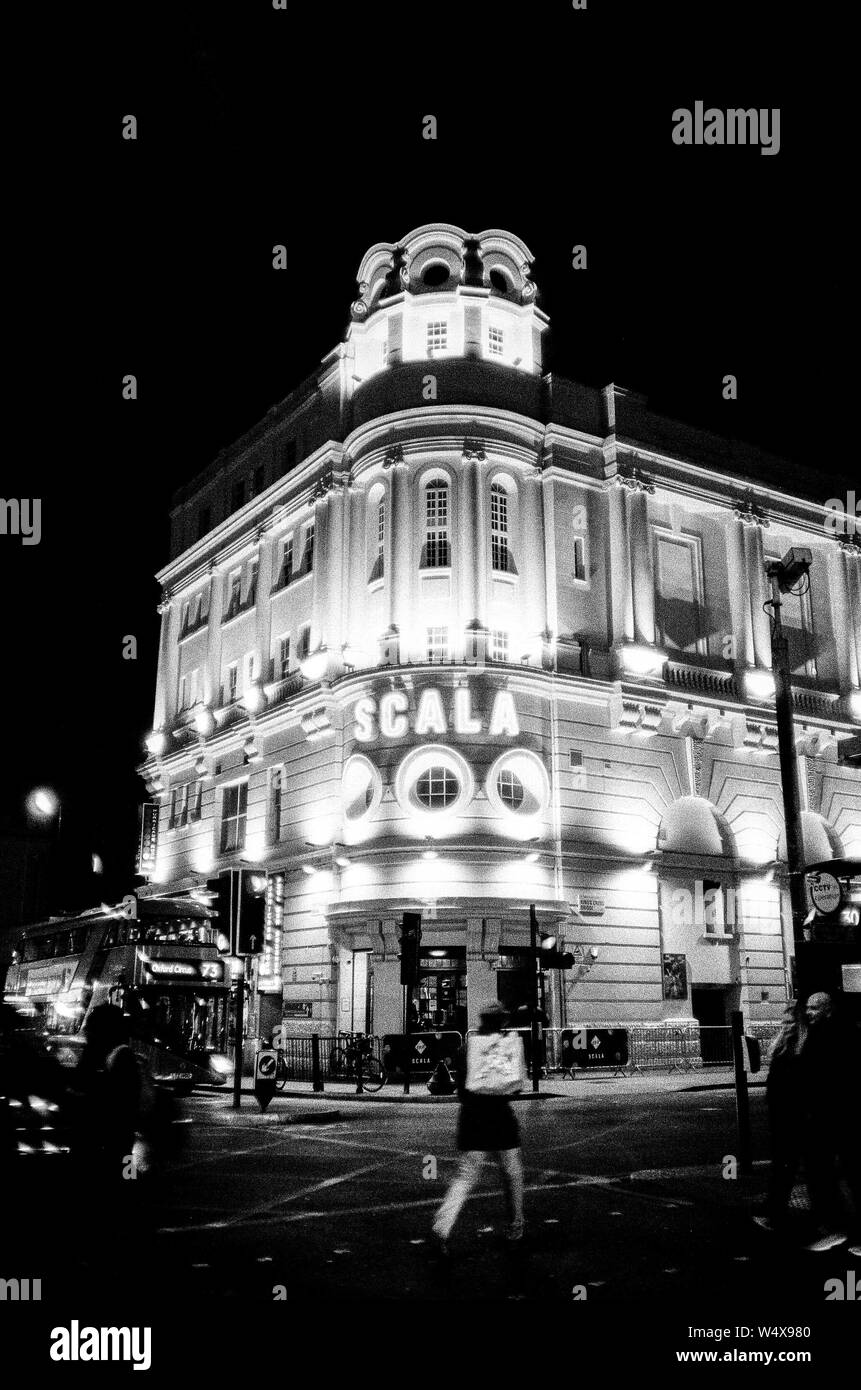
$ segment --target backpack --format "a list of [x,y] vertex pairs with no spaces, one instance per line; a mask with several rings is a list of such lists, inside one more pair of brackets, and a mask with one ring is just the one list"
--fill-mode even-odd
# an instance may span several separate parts
[[518,1034],[500,1032],[487,1034],[470,1034],[467,1039],[467,1062],[466,1089],[473,1094],[504,1096],[516,1094],[522,1090],[525,1080],[525,1061],[522,1041]]

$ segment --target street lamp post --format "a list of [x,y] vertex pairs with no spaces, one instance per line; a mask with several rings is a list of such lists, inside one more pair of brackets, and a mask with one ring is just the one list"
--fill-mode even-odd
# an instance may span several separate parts
[[779,561],[770,559],[765,566],[771,589],[771,597],[766,606],[771,608],[771,639],[773,670],[775,685],[775,704],[787,849],[787,859],[794,940],[796,944],[804,941],[804,924],[807,908],[803,882],[804,854],[795,745],[791,682],[787,637],[781,621],[781,594],[791,591],[794,585],[807,576],[812,559],[811,551],[794,547]]

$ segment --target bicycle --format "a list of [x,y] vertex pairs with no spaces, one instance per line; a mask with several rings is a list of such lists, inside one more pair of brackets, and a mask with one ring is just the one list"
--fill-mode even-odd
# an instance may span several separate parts
[[362,1034],[343,1033],[338,1035],[338,1041],[331,1051],[329,1058],[329,1076],[332,1081],[357,1081],[357,1089],[376,1092],[385,1084],[386,1075],[381,1063],[373,1054],[374,1039]]

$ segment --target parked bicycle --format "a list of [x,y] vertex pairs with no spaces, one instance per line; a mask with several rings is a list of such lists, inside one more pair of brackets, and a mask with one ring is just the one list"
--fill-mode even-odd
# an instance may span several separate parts
[[357,1087],[370,1092],[376,1092],[385,1084],[386,1075],[381,1063],[374,1053],[374,1038],[360,1033],[339,1033],[336,1045],[332,1048],[329,1058],[329,1078],[334,1081],[356,1081]]

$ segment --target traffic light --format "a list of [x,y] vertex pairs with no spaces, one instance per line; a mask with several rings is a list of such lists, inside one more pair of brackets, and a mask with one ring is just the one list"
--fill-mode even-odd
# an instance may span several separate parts
[[211,906],[216,915],[216,926],[220,948],[232,955],[249,955],[261,952],[264,944],[266,889],[266,877],[263,873],[233,869],[208,881],[207,888],[213,896]]
[[266,890],[266,874],[245,870],[239,870],[238,901],[237,920],[238,930],[237,955],[257,954],[262,951],[264,942]]
[[402,920],[401,947],[401,984],[407,986],[417,984],[418,977],[419,955],[421,939],[421,913],[404,912]]

